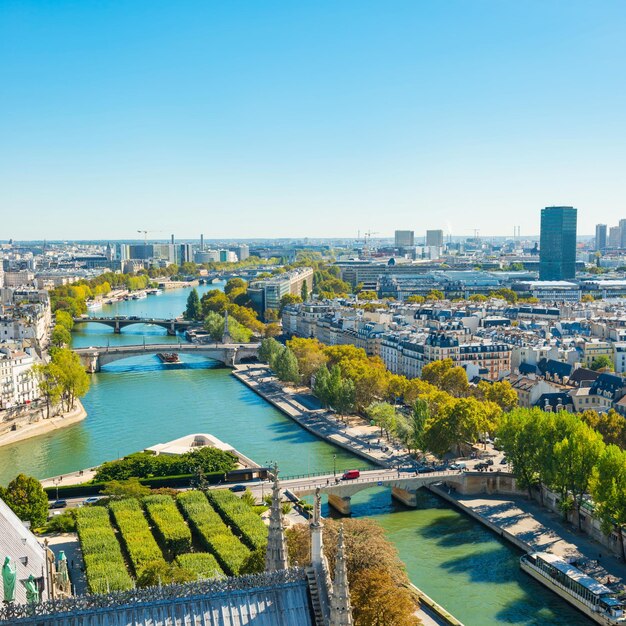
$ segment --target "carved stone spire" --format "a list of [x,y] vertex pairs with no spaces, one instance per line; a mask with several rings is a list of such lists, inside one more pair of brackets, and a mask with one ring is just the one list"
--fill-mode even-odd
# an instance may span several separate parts
[[310,525],[311,545],[311,561],[313,566],[318,566],[322,564],[323,554],[323,525],[321,513],[321,494],[318,486],[315,493],[313,515]]
[[283,517],[281,509],[281,502],[280,487],[278,481],[278,469],[275,465],[274,470],[274,482],[272,492],[272,499],[269,522],[268,540],[265,563],[266,571],[270,572],[287,569],[288,567],[287,552],[283,526]]
[[335,577],[333,583],[333,591],[331,596],[330,609],[330,626],[353,626],[352,612],[351,608],[345,556],[345,551],[343,529],[343,524],[339,531],[338,543],[335,567]]

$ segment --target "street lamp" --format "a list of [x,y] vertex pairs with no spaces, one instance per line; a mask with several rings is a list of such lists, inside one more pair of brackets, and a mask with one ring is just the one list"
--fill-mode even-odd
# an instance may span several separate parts
[[336,454],[333,454],[333,475],[336,479]]

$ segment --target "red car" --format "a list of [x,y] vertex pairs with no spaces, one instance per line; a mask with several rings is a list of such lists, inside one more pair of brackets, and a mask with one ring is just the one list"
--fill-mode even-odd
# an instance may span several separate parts
[[348,480],[355,479],[360,477],[360,471],[358,470],[349,470],[343,473],[342,480]]

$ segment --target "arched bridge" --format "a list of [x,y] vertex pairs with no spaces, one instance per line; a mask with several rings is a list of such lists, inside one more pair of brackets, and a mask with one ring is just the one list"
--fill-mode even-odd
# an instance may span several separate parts
[[120,333],[122,329],[128,326],[139,324],[155,325],[166,329],[169,335],[175,335],[177,331],[185,330],[198,323],[176,318],[172,319],[142,318],[134,316],[135,317],[80,317],[74,318],[74,324],[93,323],[99,323],[113,328],[115,333]]
[[229,367],[233,367],[243,359],[257,357],[260,344],[256,343],[245,344],[229,343],[199,344],[169,344],[148,344],[102,347],[77,348],[73,351],[78,354],[87,372],[92,373],[100,371],[101,367],[115,361],[130,357],[163,352],[190,353],[199,355],[220,362]]
[[416,493],[420,488],[434,484],[444,482],[449,485],[458,487],[465,483],[466,473],[455,470],[450,470],[427,473],[421,473],[385,468],[362,471],[357,479],[341,480],[341,475],[328,474],[298,478],[287,478],[280,481],[281,488],[291,491],[299,497],[314,494],[318,488],[328,495],[328,501],[331,506],[341,513],[347,515],[351,514],[351,497],[360,491],[378,486],[391,488],[392,496],[408,506],[416,507],[417,503]]

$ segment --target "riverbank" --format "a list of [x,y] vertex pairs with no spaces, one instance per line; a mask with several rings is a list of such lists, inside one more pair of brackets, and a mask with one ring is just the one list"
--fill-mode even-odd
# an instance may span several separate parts
[[302,427],[321,439],[347,450],[377,465],[384,467],[392,467],[414,462],[405,450],[397,448],[391,443],[381,439],[378,427],[368,425],[363,420],[348,415],[346,424],[330,411],[317,406],[317,402],[308,389],[304,394],[282,385],[271,373],[267,365],[253,365],[237,365],[232,373],[234,377]]
[[603,546],[565,524],[559,516],[522,496],[500,495],[462,495],[431,485],[430,490],[488,528],[523,552],[546,551],[557,555],[567,560],[576,560],[580,569],[604,584],[608,582],[611,589],[618,593],[626,592],[626,564],[606,551]]
[[24,416],[24,418],[18,418],[13,424],[18,428],[15,430],[8,430],[0,435],[0,447],[8,445],[31,438],[43,435],[48,433],[77,423],[83,420],[87,417],[87,413],[81,402],[77,398],[74,409],[68,412],[48,418],[40,417],[42,411],[38,411],[39,415],[33,416]]

